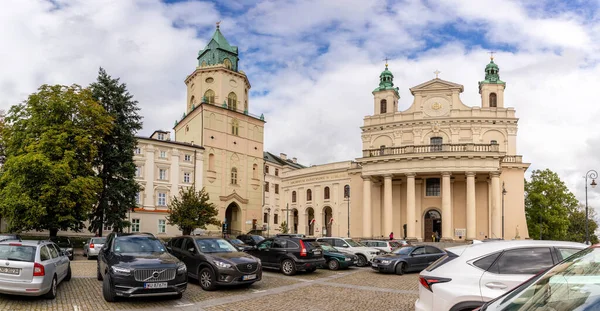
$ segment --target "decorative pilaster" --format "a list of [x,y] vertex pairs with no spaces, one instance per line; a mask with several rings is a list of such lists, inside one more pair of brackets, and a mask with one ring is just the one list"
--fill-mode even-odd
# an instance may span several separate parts
[[475,183],[475,172],[466,172],[466,219],[467,227],[466,238],[468,240],[472,240],[476,239],[477,235],[476,228],[476,206]]
[[490,172],[491,180],[491,203],[492,217],[491,221],[492,225],[492,229],[489,238],[501,238],[501,205],[500,182],[500,172]]
[[416,209],[415,202],[415,173],[407,173],[407,192],[406,196],[407,208],[407,240],[416,240],[415,228],[416,218],[415,207]]
[[450,187],[451,189],[450,178],[451,174],[448,172],[442,172],[442,240],[453,240],[452,229],[453,229],[452,220],[451,193]]
[[384,227],[384,233],[383,231],[384,236],[389,235],[393,230],[392,225],[393,227],[392,195],[392,175],[384,175],[384,207],[383,211]]
[[368,238],[372,237],[372,222],[371,217],[372,219],[371,198],[371,189],[372,185],[370,177],[366,176],[363,176],[363,237]]

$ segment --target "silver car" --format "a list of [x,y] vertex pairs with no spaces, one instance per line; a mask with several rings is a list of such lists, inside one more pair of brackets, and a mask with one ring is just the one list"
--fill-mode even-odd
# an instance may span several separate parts
[[84,243],[83,251],[83,255],[89,259],[87,260],[92,260],[92,256],[97,257],[101,249],[106,241],[106,237],[96,237],[88,239],[89,240]]
[[15,241],[0,242],[0,293],[7,294],[29,296],[39,296],[43,295],[49,299],[54,299],[57,294],[57,286],[62,280],[69,281],[71,278],[71,274],[70,261],[67,254],[58,247],[55,243],[47,241],[25,241],[19,242]]

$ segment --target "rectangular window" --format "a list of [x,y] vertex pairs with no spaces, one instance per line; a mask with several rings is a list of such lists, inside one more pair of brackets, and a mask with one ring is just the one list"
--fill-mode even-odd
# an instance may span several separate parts
[[441,191],[440,180],[439,178],[429,178],[427,179],[426,180],[426,196],[440,196]]
[[138,166],[136,166],[136,173],[135,173],[136,175],[134,176],[138,177],[142,177],[141,170],[142,169]]
[[160,151],[159,156],[160,158],[165,159],[167,158],[167,154],[166,151]]
[[279,194],[279,185],[277,184],[273,185],[275,186],[275,193],[278,194]]
[[268,223],[268,213],[264,213],[263,219],[263,223],[266,223],[264,224]]
[[275,172],[275,176],[279,176],[279,171],[276,167]]
[[158,140],[165,140],[165,136],[164,133],[159,133],[158,136]]
[[137,193],[136,194],[136,204],[139,204],[137,205],[141,204],[141,193],[139,192]]
[[278,224],[278,214],[274,214],[274,224]]
[[269,192],[269,182],[265,182],[265,192]]
[[159,192],[158,194],[158,198],[157,205],[160,206],[166,206],[166,193],[162,192]]
[[167,180],[167,176],[166,178],[167,173],[166,169],[159,169],[159,180]]
[[269,172],[269,166],[265,166],[265,173],[268,174]]
[[158,233],[166,233],[166,220],[163,219],[159,219],[158,222]]
[[107,224],[104,224],[103,227],[103,231],[112,231],[112,226]]
[[184,183],[190,183],[191,178],[190,177],[191,174],[187,172],[185,173],[184,174],[183,179]]
[[189,154],[185,154],[184,157],[184,161],[189,162],[191,162],[191,155]]
[[137,218],[133,218],[131,221],[131,232],[140,232],[140,219]]
[[140,153],[141,155],[141,148],[140,147],[136,147],[134,150],[134,153],[139,155]]

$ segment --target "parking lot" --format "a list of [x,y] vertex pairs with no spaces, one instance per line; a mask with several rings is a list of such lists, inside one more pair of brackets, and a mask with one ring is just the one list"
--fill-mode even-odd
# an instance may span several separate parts
[[418,273],[411,273],[403,276],[378,274],[369,268],[354,268],[349,270],[333,271],[320,269],[313,273],[286,277],[277,272],[266,271],[263,275],[263,279],[249,288],[223,288],[213,292],[203,291],[195,280],[190,282],[182,300],[157,297],[122,300],[116,303],[106,303],[102,297],[101,282],[96,280],[96,261],[76,260],[71,262],[73,277],[72,281],[60,283],[58,290],[58,295],[55,300],[46,300],[42,298],[0,295],[0,310],[129,310],[205,310],[209,311],[224,310],[397,310],[413,310],[415,301],[418,297]]

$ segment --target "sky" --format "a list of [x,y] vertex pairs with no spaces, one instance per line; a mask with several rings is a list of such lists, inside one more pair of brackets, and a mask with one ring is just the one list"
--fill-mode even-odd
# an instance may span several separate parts
[[[306,165],[352,160],[361,156],[360,127],[364,116],[373,114],[373,90],[387,58],[400,94],[399,109],[406,110],[413,101],[409,88],[434,78],[433,71],[440,70],[440,78],[464,85],[462,100],[468,106],[480,106],[477,82],[483,79],[485,66],[489,61],[488,51],[494,51],[502,80],[506,81],[505,106],[514,107],[519,118],[518,152],[531,166],[529,171],[548,168],[558,173],[580,200],[585,199],[584,176],[588,170],[600,170],[600,104],[595,97],[600,86],[600,0],[541,1],[357,0],[269,0],[173,1],[145,0],[4,0],[0,17],[0,110],[24,100],[42,84],[88,85],[95,80],[99,67],[125,82],[139,104],[145,127],[139,134],[147,137],[156,129],[170,130],[186,108],[184,79],[197,65],[196,55],[211,38],[217,21],[221,21],[221,31],[232,45],[238,45],[240,52],[240,69],[246,72],[252,86],[249,103],[250,113],[265,115],[265,149],[275,154],[282,152]],[[600,206],[600,190],[589,188],[590,205]]]

